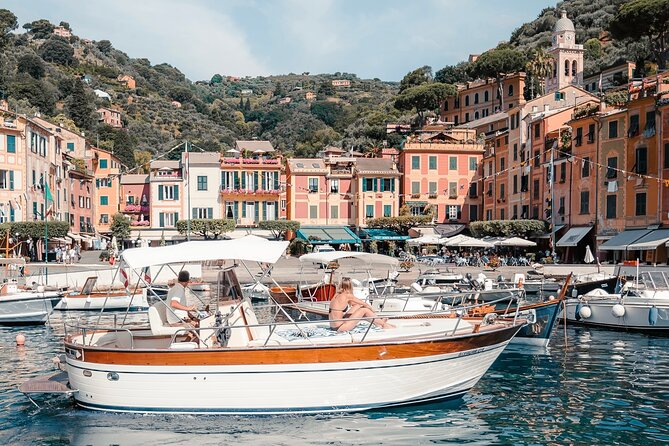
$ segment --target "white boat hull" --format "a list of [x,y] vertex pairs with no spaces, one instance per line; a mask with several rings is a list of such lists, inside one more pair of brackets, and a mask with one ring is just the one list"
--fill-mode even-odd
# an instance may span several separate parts
[[0,325],[39,325],[47,322],[49,314],[52,312],[54,303],[59,301],[61,297],[54,293],[24,293],[27,295],[21,296],[4,296],[0,297]]
[[246,413],[262,414],[344,412],[427,402],[460,397],[476,384],[509,342],[505,341],[495,345],[463,352],[417,358],[380,361],[313,363],[292,366],[289,372],[284,365],[185,366],[130,366],[86,363],[67,357],[67,368],[71,387],[78,390],[74,397],[78,404],[89,409],[123,412],[213,413],[227,414]]
[[147,302],[146,293],[133,295],[132,298],[127,295],[114,295],[108,296],[104,294],[76,297],[71,297],[65,296],[54,309],[62,311],[76,311],[99,310],[103,309],[108,310],[125,310],[129,308],[132,310],[145,309],[149,306]]
[[[595,299],[579,301],[578,299],[568,299],[566,303],[567,321],[573,323],[628,330],[659,331],[669,331],[669,299],[660,301],[645,299],[627,298],[621,302],[618,295],[613,295],[609,299]],[[577,307],[580,302],[581,306],[589,306],[592,315],[586,318],[577,316]],[[616,317],[613,313],[613,306],[622,302],[625,310],[623,317]],[[657,318],[653,326],[650,322],[650,310],[654,305],[657,310]]]

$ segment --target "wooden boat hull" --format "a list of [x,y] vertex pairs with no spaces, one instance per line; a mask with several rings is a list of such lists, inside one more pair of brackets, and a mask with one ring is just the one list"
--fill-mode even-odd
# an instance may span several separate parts
[[96,410],[126,412],[204,413],[236,414],[241,413],[260,414],[348,412],[428,402],[460,397],[476,384],[492,364],[521,326],[506,325],[493,331],[466,336],[375,344],[315,345],[291,348],[173,351],[118,351],[84,347],[66,342],[67,364],[70,386],[78,391],[74,394],[75,402],[83,407]]

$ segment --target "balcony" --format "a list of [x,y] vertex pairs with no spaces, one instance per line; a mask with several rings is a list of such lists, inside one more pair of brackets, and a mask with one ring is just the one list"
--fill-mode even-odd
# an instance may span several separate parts
[[148,227],[150,226],[150,222],[148,220],[145,220],[141,221],[130,221],[130,226],[133,227]]
[[221,187],[220,190],[221,195],[226,196],[239,196],[243,197],[250,196],[275,196],[280,195],[281,191],[277,189],[259,189],[255,190],[247,189],[233,189]]
[[125,213],[148,213],[149,211],[149,206],[147,205],[143,205],[126,203],[123,209],[124,214]]
[[279,165],[279,159],[261,158],[245,158],[241,157],[239,158],[225,158],[221,161],[223,165]]

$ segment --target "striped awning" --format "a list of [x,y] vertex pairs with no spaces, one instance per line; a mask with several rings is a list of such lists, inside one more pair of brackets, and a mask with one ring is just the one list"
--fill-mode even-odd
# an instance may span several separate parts
[[662,245],[666,244],[669,240],[669,229],[659,229],[651,232],[645,235],[629,245],[628,244],[627,251],[642,250],[654,250]]
[[598,247],[599,250],[621,251],[625,251],[629,245],[637,241],[651,232],[649,229],[635,229],[631,230],[626,230],[618,234]]

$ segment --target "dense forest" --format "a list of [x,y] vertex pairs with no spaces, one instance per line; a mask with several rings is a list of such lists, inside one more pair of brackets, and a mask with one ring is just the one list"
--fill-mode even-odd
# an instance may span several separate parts
[[[7,99],[12,110],[27,114],[39,113],[44,117],[82,131],[97,145],[113,150],[127,166],[134,166],[188,138],[195,146],[211,152],[229,149],[236,139],[266,138],[286,155],[311,156],[328,144],[366,152],[385,145],[400,147],[403,135],[386,133],[386,123],[421,123],[437,109],[440,100],[456,91],[453,84],[485,76],[500,78],[501,73],[525,69],[536,80],[525,93],[529,96],[539,93],[542,76],[547,66],[544,48],[549,45],[551,30],[563,8],[575,23],[578,41],[586,46],[586,76],[621,60],[635,60],[643,73],[664,67],[667,56],[669,0],[570,0],[542,10],[536,19],[517,28],[505,43],[484,53],[475,64],[465,62],[446,66],[434,72],[427,66],[410,71],[400,83],[385,82],[375,79],[360,79],[353,73],[313,74],[309,73],[240,78],[216,74],[207,80],[191,82],[179,69],[168,64],[153,65],[148,59],[133,59],[107,40],[93,41],[77,36],[75,29],[68,39],[52,34],[56,26],[71,29],[67,22],[55,24],[43,19],[21,25],[11,11],[0,9],[0,96]],[[98,122],[95,110],[102,105],[122,110],[124,129],[118,130]],[[136,89],[127,89],[118,79],[120,75],[131,75],[136,81]],[[351,80],[349,87],[333,87],[333,79]],[[110,99],[95,96],[94,89],[109,93]],[[306,92],[316,95],[307,101]]]

